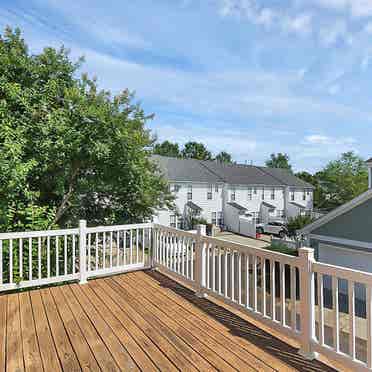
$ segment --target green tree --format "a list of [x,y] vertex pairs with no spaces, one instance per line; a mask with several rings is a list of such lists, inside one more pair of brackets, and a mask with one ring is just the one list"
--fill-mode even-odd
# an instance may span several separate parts
[[201,160],[210,160],[212,159],[212,155],[210,151],[208,151],[204,144],[190,141],[185,144],[183,149],[182,152],[182,157],[185,158],[191,158]]
[[224,151],[221,151],[215,158],[218,162],[232,164],[233,162],[231,154],[228,153]]
[[154,154],[165,156],[174,157],[178,158],[181,157],[179,146],[177,143],[173,143],[169,141],[163,141],[165,142],[155,144],[154,149]]
[[318,180],[324,196],[323,207],[330,209],[337,207],[351,200],[368,189],[368,171],[364,160],[351,151],[349,152],[343,153],[339,159],[329,162],[324,169],[316,174]]
[[7,28],[0,40],[0,231],[21,230],[27,228],[76,225],[78,219],[85,218],[91,223],[114,223],[139,221],[151,217],[157,208],[172,205],[172,197],[150,156],[153,140],[150,132],[146,127],[146,122],[153,117],[146,115],[140,106],[133,102],[133,95],[126,90],[114,97],[107,91],[99,91],[95,81],[84,75],[77,79],[77,74],[82,62],[72,63],[65,49],[46,48],[38,55],[30,55],[19,30],[13,31]]
[[290,171],[292,171],[292,167],[289,163],[289,155],[284,153],[279,153],[275,154],[273,152],[270,156],[270,160],[269,158],[265,163],[267,167],[272,168],[279,168],[286,169]]
[[317,174],[313,175],[305,171],[301,171],[303,172],[296,173],[296,176],[304,181],[309,183],[314,186],[313,196],[313,200],[314,206],[317,209],[322,209],[326,208],[326,195],[324,190],[321,184]]
[[293,237],[297,236],[296,231],[301,229],[307,225],[313,222],[314,220],[311,216],[305,215],[299,215],[295,217],[293,217],[288,219],[287,226],[289,236]]

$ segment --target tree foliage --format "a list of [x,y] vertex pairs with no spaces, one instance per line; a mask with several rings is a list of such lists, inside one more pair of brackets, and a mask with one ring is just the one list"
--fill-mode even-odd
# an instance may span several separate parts
[[288,219],[287,223],[287,227],[289,235],[289,236],[294,237],[296,236],[296,231],[301,229],[307,225],[313,222],[314,220],[311,216],[307,215],[299,215],[295,217],[293,217]]
[[329,162],[324,169],[315,175],[318,180],[322,195],[321,205],[325,208],[331,209],[341,205],[351,200],[368,189],[368,171],[364,160],[353,152],[345,152],[339,159]]
[[167,140],[163,142],[155,144],[154,149],[154,154],[165,156],[178,158],[181,157],[181,154],[179,146],[177,143],[173,143]]
[[6,29],[0,40],[0,230],[20,230],[31,228],[46,228],[56,224],[63,226],[74,224],[82,217],[93,223],[114,223],[124,221],[135,221],[150,217],[156,208],[172,204],[172,196],[168,193],[166,182],[159,176],[156,168],[149,156],[153,140],[145,125],[151,117],[145,114],[141,107],[133,102],[133,96],[127,89],[115,97],[106,91],[99,91],[95,80],[84,75],[80,78],[76,77],[82,61],[75,63],[69,59],[68,51],[64,49],[45,48],[42,53],[35,55],[30,54],[19,30]]
[[230,164],[233,163],[233,162],[231,154],[230,154],[225,151],[221,151],[215,158],[218,162]]
[[200,160],[212,160],[212,155],[210,151],[206,148],[204,144],[196,142],[191,141],[186,143],[182,151],[182,154],[183,158],[189,159],[190,158]]
[[279,168],[286,169],[290,171],[292,171],[292,167],[289,163],[289,155],[288,155],[284,153],[280,153],[274,154],[273,152],[270,156],[270,160],[269,158],[265,163],[266,166],[270,168]]

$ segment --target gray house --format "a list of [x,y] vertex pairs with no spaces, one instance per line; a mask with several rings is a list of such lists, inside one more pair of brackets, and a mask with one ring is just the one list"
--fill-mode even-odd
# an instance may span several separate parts
[[306,236],[311,247],[315,248],[315,254],[318,261],[335,265],[347,267],[358,270],[372,272],[372,158],[367,161],[369,176],[369,188],[366,192],[349,202],[336,209],[298,232]]

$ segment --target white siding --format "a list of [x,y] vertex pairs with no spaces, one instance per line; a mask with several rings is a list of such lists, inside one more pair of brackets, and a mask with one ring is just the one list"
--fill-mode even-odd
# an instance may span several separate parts
[[353,249],[349,249],[332,245],[321,243],[319,243],[318,254],[318,261],[329,264],[351,268],[351,269],[369,272],[372,272],[372,252],[364,252]]

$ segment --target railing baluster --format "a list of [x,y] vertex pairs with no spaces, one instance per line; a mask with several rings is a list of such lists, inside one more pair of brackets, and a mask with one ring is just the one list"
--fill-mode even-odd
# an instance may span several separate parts
[[209,290],[210,286],[210,247],[209,243],[206,243],[205,253],[206,263],[206,286]]
[[195,250],[196,244],[194,238],[191,242],[191,262],[190,266],[191,276],[191,280],[195,280],[194,270],[194,266]]
[[296,303],[296,267],[292,265],[291,269],[291,273],[290,277],[291,283],[290,289],[291,299],[291,303],[292,307],[291,312],[291,326],[294,332],[295,331],[297,330],[297,326]]
[[231,301],[234,301],[235,299],[235,291],[234,278],[235,270],[234,272],[235,267],[234,256],[235,253],[232,249],[230,252],[230,260],[231,266],[230,264],[231,270],[231,281],[230,279],[231,287]]
[[249,278],[250,280],[249,273],[249,269],[250,263],[249,254],[247,253],[245,254],[246,276],[246,307],[249,308],[250,306],[250,285]]
[[222,266],[221,262],[222,258],[222,251],[221,247],[218,247],[218,292],[221,296],[222,294]]
[[145,261],[145,229],[142,229],[142,263],[146,262]]
[[110,251],[109,255],[110,253],[109,261],[110,269],[112,268],[113,264],[113,233],[111,230],[110,235],[110,244],[109,249],[110,247]]
[[106,267],[106,232],[103,232],[103,260],[102,258],[103,265],[103,269],[107,268]]
[[127,263],[127,232],[125,229],[123,232],[123,238],[124,242],[123,247],[124,252],[123,253],[123,264],[126,265]]
[[[50,236],[48,236],[47,239],[47,277],[50,278],[50,246]],[[73,257],[75,256],[74,251],[74,234],[73,237]],[[73,268],[74,266],[74,259],[73,261]]]
[[9,242],[9,283],[12,284],[13,282],[13,239],[10,239]]
[[335,351],[339,353],[339,316],[338,285],[338,278],[334,276],[332,276],[332,284],[333,302],[334,314],[333,312],[334,318],[333,339]]
[[185,276],[185,240],[187,240],[183,237],[181,237],[181,262],[182,266],[181,271],[182,275]]
[[370,370],[372,367],[372,288],[370,285],[366,285],[366,310],[367,332],[367,366]]
[[116,259],[115,266],[118,267],[120,266],[120,235],[121,231],[119,230],[117,231],[116,232]]
[[270,260],[270,264],[271,274],[270,276],[271,280],[270,286],[271,284],[271,308],[272,314],[271,312],[272,318],[272,320],[275,321],[276,319],[276,289],[275,270],[275,262],[274,260]]
[[253,308],[256,313],[257,311],[257,290],[258,292],[257,283],[257,257],[258,256],[254,255],[252,265],[253,263],[253,272],[252,270],[253,278]]
[[285,264],[281,262],[280,263],[280,292],[281,298],[280,296],[281,302],[281,325],[284,326],[286,325],[286,292],[285,273]]
[[98,270],[99,264],[99,236],[97,232],[95,235],[95,269]]
[[215,293],[216,289],[216,264],[215,259],[216,261],[216,256],[215,252],[216,248],[213,244],[212,247],[212,288]]
[[355,289],[354,282],[350,280],[348,282],[348,292],[349,306],[348,304],[349,310],[349,354],[354,361],[355,357],[355,351],[356,353],[355,346]]
[[29,280],[31,281],[33,276],[32,269],[32,239],[30,236],[29,241]]
[[64,235],[64,275],[67,275],[67,237],[68,236]]
[[91,235],[93,234],[89,233],[87,234],[88,236],[88,255],[87,270],[88,272],[91,271]]
[[139,261],[139,230],[137,227],[136,232],[136,263],[140,262]]
[[260,258],[261,266],[261,281],[262,297],[261,301],[262,305],[262,312],[263,316],[266,316],[266,262],[265,258],[261,256]]
[[323,291],[324,293],[323,286],[323,275],[319,273],[317,273],[318,285],[318,308],[319,316],[319,343],[322,347],[324,344],[324,296]]
[[41,270],[41,237],[38,237],[38,277],[40,280],[42,275]]
[[2,286],[3,282],[3,240],[0,240],[0,283]]
[[181,269],[180,254],[181,242],[181,238],[179,237],[177,237],[176,240],[177,243],[176,244],[177,253],[176,257],[177,261],[177,271],[180,275],[181,273]]
[[240,306],[242,303],[242,280],[241,273],[242,269],[241,258],[241,254],[242,253],[238,252],[238,301]]
[[20,280],[23,280],[23,240],[21,237],[19,240],[19,274]]
[[228,253],[226,249],[224,249],[224,295],[227,299],[228,297]]
[[55,244],[56,260],[56,276],[59,276],[59,238],[57,235],[55,238]]

